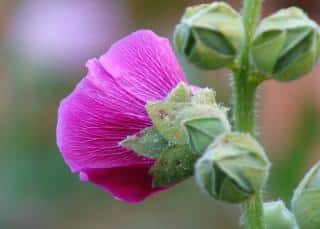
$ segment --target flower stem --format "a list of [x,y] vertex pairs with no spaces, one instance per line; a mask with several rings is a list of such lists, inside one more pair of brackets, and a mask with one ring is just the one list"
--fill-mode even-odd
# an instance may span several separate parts
[[[252,72],[249,61],[250,45],[256,26],[260,16],[262,4],[262,0],[244,0],[243,7],[243,21],[245,29],[245,40],[240,54],[239,63],[240,68],[235,70],[233,76],[233,112],[235,128],[238,131],[250,133],[254,136],[256,135],[255,119],[256,91],[258,84],[250,82],[250,76]],[[263,205],[261,193],[257,193],[242,205],[244,225],[246,229],[264,229],[265,227],[263,217]]]

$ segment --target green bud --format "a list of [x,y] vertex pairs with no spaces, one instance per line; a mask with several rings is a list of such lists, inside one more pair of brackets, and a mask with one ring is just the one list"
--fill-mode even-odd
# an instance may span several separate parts
[[295,216],[289,211],[281,200],[276,201],[264,203],[263,205],[264,213],[264,217],[266,229],[278,229],[276,228],[283,229],[297,229],[299,228],[296,221]]
[[311,71],[318,59],[320,49],[319,38],[320,38],[318,25],[313,21],[300,9],[295,7],[281,10],[274,14],[262,20],[257,30],[252,44],[251,55],[252,62],[258,71],[275,79],[281,81],[287,81],[296,79]]
[[270,164],[268,159],[264,151],[258,142],[248,134],[232,132],[221,135],[210,145],[208,147],[202,157],[197,162],[195,168],[195,173],[197,182],[204,191],[216,199],[232,203],[240,203],[261,190],[267,180]]
[[293,196],[291,203],[293,212],[297,220],[300,227],[304,229],[316,229],[320,228],[320,161],[314,166],[312,167],[302,180],[296,189]]
[[185,13],[181,19],[181,23],[177,25],[174,36],[174,41],[178,51],[181,55],[186,56],[189,61],[199,67],[205,69],[216,69],[228,66],[234,62],[234,60],[242,45],[244,30],[240,15],[226,3],[220,2],[215,2],[211,4],[203,4],[187,8]]

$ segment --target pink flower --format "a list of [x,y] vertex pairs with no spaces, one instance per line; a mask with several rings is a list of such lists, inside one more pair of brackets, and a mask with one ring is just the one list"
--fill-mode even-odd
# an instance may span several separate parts
[[129,202],[139,202],[164,188],[152,188],[152,177],[149,173],[149,169],[153,165],[154,160],[139,156],[135,153],[120,146],[119,143],[129,135],[133,135],[152,125],[151,121],[148,117],[145,108],[146,102],[163,99],[179,82],[187,80],[178,64],[168,40],[160,37],[150,31],[143,30],[134,33],[122,39],[112,46],[108,52],[98,59],[89,60],[87,64],[88,74],[77,86],[71,94],[61,102],[58,114],[57,135],[57,143],[65,161],[73,172],[80,174],[81,180],[92,182],[110,192],[115,198]]

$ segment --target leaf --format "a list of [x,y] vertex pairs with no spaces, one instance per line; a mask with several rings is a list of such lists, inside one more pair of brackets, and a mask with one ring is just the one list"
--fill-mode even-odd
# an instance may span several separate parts
[[167,140],[161,136],[157,130],[153,127],[150,127],[143,130],[139,133],[137,135],[129,136],[119,144],[124,147],[132,150],[138,154],[149,158],[159,158],[161,153],[165,151],[168,147],[169,144]]
[[194,171],[194,165],[198,157],[198,156],[192,154],[187,145],[173,145],[163,152],[150,171],[153,177],[153,187],[165,187],[174,185],[188,178],[193,175]]

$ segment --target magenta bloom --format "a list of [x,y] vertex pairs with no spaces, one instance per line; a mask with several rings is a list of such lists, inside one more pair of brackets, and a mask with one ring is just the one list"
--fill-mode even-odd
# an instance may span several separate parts
[[178,64],[168,40],[160,37],[150,31],[143,30],[134,33],[114,44],[107,53],[98,59],[89,60],[87,64],[88,74],[77,86],[71,94],[61,102],[58,114],[57,135],[57,142],[62,155],[72,171],[80,174],[81,180],[93,182],[111,193],[115,198],[129,202],[138,202],[153,194],[164,189],[152,188],[152,177],[148,171],[155,161],[150,159],[139,156],[135,153],[120,146],[119,142],[123,140],[129,135],[134,135],[143,129],[152,125],[151,121],[148,117],[145,108],[146,101],[161,100],[180,82],[186,80],[182,71]]

